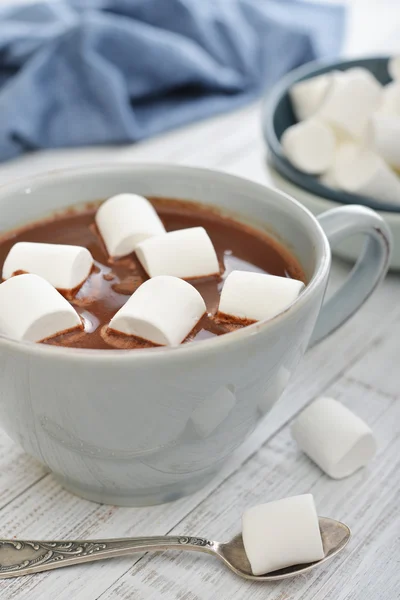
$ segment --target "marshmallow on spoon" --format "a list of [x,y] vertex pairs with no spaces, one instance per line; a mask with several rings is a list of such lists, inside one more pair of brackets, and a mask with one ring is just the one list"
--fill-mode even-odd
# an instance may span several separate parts
[[387,164],[396,169],[400,169],[400,115],[395,117],[387,115],[374,115],[371,119],[369,127],[369,135],[370,141],[376,153],[380,155],[384,159]]
[[347,192],[371,197],[383,202],[400,204],[400,180],[385,162],[382,157],[372,151],[365,149],[356,154],[352,160],[336,166],[335,175],[339,188]]
[[149,239],[139,244],[136,249],[136,254],[147,274],[151,277],[162,275],[169,275],[185,279],[211,276],[219,274],[219,262],[212,241],[203,227],[194,227],[186,229],[172,231],[164,235]]
[[310,78],[299,82],[293,85],[290,90],[289,93],[294,112],[297,119],[299,121],[305,120],[313,116],[320,106],[329,87],[330,81],[333,74],[329,73]]
[[296,124],[286,129],[283,134],[281,140],[282,147],[286,156],[295,167],[301,171],[310,174],[320,174],[327,170],[333,160],[336,142],[335,136],[331,129],[324,123],[315,119],[310,119]]
[[361,138],[371,114],[377,110],[381,101],[382,87],[378,81],[365,69],[350,69],[341,76],[333,78],[331,84],[319,109],[316,116],[334,128],[339,135],[345,135],[351,138]]
[[91,254],[86,248],[78,246],[44,243],[18,242],[12,247],[5,260],[2,273],[3,279],[8,279],[18,272],[35,274],[45,279],[57,289],[66,292],[74,290],[82,285],[89,275],[93,266],[93,258]]
[[261,575],[294,565],[310,563],[324,558],[324,551],[319,526],[318,518],[312,494],[306,494],[287,498],[253,507],[244,512],[242,519],[242,534],[245,551],[254,575]]
[[169,276],[157,276],[143,283],[133,294],[122,308],[114,315],[109,324],[109,330],[126,335],[135,336],[159,345],[168,345],[175,346],[180,344],[197,324],[206,311],[206,306],[202,297],[194,287],[182,279]]
[[292,435],[299,446],[326,474],[335,479],[339,479],[349,476],[369,462],[376,452],[376,444],[371,430],[362,420],[340,403],[330,398],[319,398],[304,410],[297,418],[292,427]]
[[232,271],[225,280],[221,295],[217,317],[227,320],[242,320],[259,321],[273,318],[291,305],[296,299],[304,287],[304,283],[298,280],[282,277],[245,271]]
[[78,314],[68,301],[49,283],[44,279],[34,274],[26,274],[13,277],[0,284],[0,332],[4,335],[19,340],[39,342],[56,335],[77,329],[83,329],[83,324]]
[[145,197],[127,193],[114,196],[105,201],[98,210],[95,217],[95,221],[110,257],[119,258],[127,255],[133,252],[138,244],[144,240],[153,236],[165,234],[165,229],[153,206]]

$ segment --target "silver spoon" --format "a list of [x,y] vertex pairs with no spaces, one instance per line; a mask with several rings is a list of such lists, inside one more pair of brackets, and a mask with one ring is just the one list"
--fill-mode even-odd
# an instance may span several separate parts
[[345,547],[350,538],[351,532],[345,524],[331,519],[319,517],[319,522],[325,555],[323,559],[310,564],[293,566],[261,576],[253,576],[245,551],[241,534],[234,537],[230,542],[222,543],[198,537],[175,536],[162,536],[95,540],[61,541],[42,541],[0,540],[0,578],[16,577],[87,562],[129,555],[133,553],[174,549],[204,552],[216,556],[236,574],[246,579],[261,581],[274,581],[305,573],[336,555]]

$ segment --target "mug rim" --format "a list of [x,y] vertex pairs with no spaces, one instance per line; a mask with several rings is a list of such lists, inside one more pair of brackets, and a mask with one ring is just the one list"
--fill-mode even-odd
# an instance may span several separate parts
[[108,361],[112,358],[119,361],[130,360],[138,361],[153,357],[175,358],[179,354],[181,358],[204,352],[210,353],[222,350],[228,345],[263,333],[280,325],[288,314],[292,315],[305,305],[326,276],[331,264],[331,253],[328,240],[319,222],[309,210],[296,199],[278,189],[239,176],[214,169],[166,163],[145,163],[114,162],[90,164],[74,167],[53,169],[30,176],[18,178],[0,185],[0,200],[21,190],[21,186],[28,188],[62,177],[75,176],[92,177],[98,172],[114,174],[121,171],[157,172],[164,171],[170,174],[174,172],[178,174],[184,172],[189,175],[201,175],[218,180],[228,186],[239,181],[259,192],[266,190],[280,201],[284,200],[306,216],[310,225],[321,241],[321,247],[315,249],[318,253],[314,273],[300,296],[286,309],[271,319],[257,322],[228,334],[174,347],[163,346],[140,349],[97,349],[56,346],[21,340],[16,340],[0,333],[0,343],[17,350],[64,360],[79,360],[88,359],[96,361]]

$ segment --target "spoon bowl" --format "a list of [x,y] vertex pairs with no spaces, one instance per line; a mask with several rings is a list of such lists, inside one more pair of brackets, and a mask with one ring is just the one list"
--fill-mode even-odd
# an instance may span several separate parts
[[351,536],[351,531],[346,525],[340,522],[329,518],[319,517],[319,524],[323,545],[325,555],[323,559],[312,563],[295,565],[260,576],[256,576],[252,574],[250,564],[246,555],[241,534],[236,535],[230,542],[219,544],[217,551],[218,555],[229,568],[238,575],[246,579],[262,581],[272,581],[289,578],[298,575],[303,574],[332,558],[340,552],[347,544]]

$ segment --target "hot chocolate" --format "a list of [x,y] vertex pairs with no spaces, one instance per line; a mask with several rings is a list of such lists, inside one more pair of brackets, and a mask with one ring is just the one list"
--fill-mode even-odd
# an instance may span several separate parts
[[[4,235],[0,240],[0,261],[2,265],[13,244],[23,241],[84,246],[90,251],[94,259],[94,266],[89,276],[70,301],[84,321],[84,330],[67,332],[48,339],[43,343],[72,347],[101,349],[110,348],[134,349],[153,345],[131,336],[122,336],[107,330],[107,326],[114,315],[148,276],[134,253],[121,258],[110,258],[95,224],[95,215],[99,204],[93,204],[80,211],[71,209],[54,217],[40,221]],[[265,233],[221,214],[210,208],[192,202],[155,198],[150,199],[167,231],[203,226],[213,242],[220,266],[221,275],[190,280],[206,302],[207,312],[184,342],[200,340],[227,333],[239,327],[244,327],[246,323],[228,323],[216,317],[223,282],[232,270],[240,270],[271,274],[305,281],[305,275],[297,259],[284,247]]]

